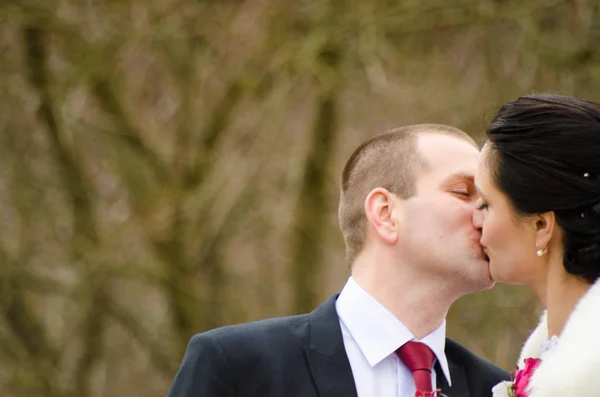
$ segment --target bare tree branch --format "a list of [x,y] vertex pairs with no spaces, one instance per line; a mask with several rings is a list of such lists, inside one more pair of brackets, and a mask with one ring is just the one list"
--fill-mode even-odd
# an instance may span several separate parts
[[85,179],[78,164],[74,157],[62,142],[49,85],[48,56],[44,41],[44,32],[35,26],[25,27],[24,35],[29,71],[29,77],[31,85],[38,90],[40,97],[39,117],[45,125],[48,136],[56,162],[64,176],[63,180],[70,195],[74,213],[74,238],[84,237],[91,242],[97,241],[97,237],[91,199],[88,193],[90,188],[85,184]]
[[83,325],[83,347],[82,352],[77,361],[75,373],[75,388],[81,396],[88,396],[92,395],[91,384],[91,373],[95,365],[100,359],[102,355],[103,343],[103,339],[106,329],[105,313],[108,299],[106,281],[102,275],[96,275],[94,282],[86,281],[86,287],[89,291],[90,299]]
[[[3,271],[0,275],[1,290],[0,297],[0,305],[3,309],[2,314],[14,337],[20,344],[27,354],[27,362],[36,368],[32,373],[33,381],[51,397],[63,395],[58,386],[54,385],[52,380],[55,376],[58,363],[59,352],[55,350],[49,339],[44,325],[39,319],[27,301],[23,281],[18,272],[19,266],[8,257],[6,251],[2,249],[0,253],[0,261]],[[16,350],[4,348],[12,354],[18,354]]]
[[173,358],[167,354],[144,327],[136,318],[135,315],[122,306],[113,301],[108,302],[108,310],[107,314],[115,318],[122,327],[133,336],[133,338],[145,348],[150,354],[153,365],[164,375],[166,379],[170,379],[176,371],[177,366],[173,364]]
[[[74,259],[82,259],[85,251],[96,247],[99,243],[90,190],[85,181],[84,173],[73,155],[62,142],[50,87],[50,74],[48,64],[48,53],[44,38],[44,32],[37,27],[31,26],[25,29],[25,40],[31,84],[38,90],[40,97],[40,105],[39,112],[41,120],[45,123],[55,159],[60,168],[63,181],[69,193],[73,207],[74,225],[73,237],[74,241],[72,246]],[[75,375],[76,383],[75,387],[79,395],[84,397],[90,395],[90,373],[94,365],[100,360],[102,345],[101,340],[104,332],[103,309],[102,304],[106,298],[105,286],[101,285],[95,290],[91,289],[92,303],[86,314],[83,347]],[[22,299],[16,299],[17,305],[16,310],[8,312],[9,320],[21,327],[27,326],[21,319],[20,312],[24,311]],[[39,337],[40,342],[45,340]]]
[[296,220],[294,224],[293,257],[292,268],[294,293],[293,298],[293,312],[298,313],[308,312],[318,304],[322,277],[323,239],[326,234],[325,228],[322,222],[322,215],[326,213],[328,200],[327,193],[327,171],[330,163],[338,127],[337,103],[339,92],[339,73],[341,50],[337,45],[330,44],[323,48],[319,57],[323,67],[330,69],[330,80],[325,81],[315,105],[316,113],[309,152],[305,162],[303,179],[299,191],[299,197],[296,212]]
[[117,127],[117,132],[114,136],[122,141],[128,147],[141,158],[145,160],[147,165],[153,169],[159,180],[166,181],[170,171],[164,162],[157,153],[144,143],[139,132],[132,122],[120,101],[113,82],[103,76],[96,74],[90,82],[93,93],[101,107],[109,117],[111,117]]

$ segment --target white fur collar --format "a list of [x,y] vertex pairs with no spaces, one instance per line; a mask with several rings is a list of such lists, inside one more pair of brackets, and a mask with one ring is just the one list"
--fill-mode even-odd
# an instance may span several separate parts
[[[530,391],[529,397],[563,397],[600,396],[600,279],[590,289],[578,303],[568,320],[555,349],[550,355],[544,358],[532,377],[529,385]],[[538,326],[525,343],[519,358],[518,365],[522,367],[524,358],[539,357],[541,346],[548,336],[545,311]]]

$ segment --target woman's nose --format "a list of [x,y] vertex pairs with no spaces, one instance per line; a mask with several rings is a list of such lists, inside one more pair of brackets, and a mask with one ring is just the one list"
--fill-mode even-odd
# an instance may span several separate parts
[[473,225],[477,230],[481,231],[483,226],[484,214],[480,211],[476,209],[475,209],[473,213],[472,220]]

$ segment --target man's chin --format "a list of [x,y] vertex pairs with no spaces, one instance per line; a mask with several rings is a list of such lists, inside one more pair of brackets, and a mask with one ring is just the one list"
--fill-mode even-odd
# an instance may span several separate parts
[[493,277],[489,277],[487,285],[481,290],[491,290],[489,289],[493,288],[496,283],[496,281],[491,278]]

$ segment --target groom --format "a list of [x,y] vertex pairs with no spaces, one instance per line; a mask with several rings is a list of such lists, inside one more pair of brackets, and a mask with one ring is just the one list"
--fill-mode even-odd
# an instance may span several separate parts
[[351,275],[339,296],[334,296],[311,313],[287,318],[278,318],[212,330],[193,337],[169,393],[169,397],[413,397],[417,391],[424,393],[437,389],[449,397],[491,397],[491,388],[501,380],[510,379],[506,372],[474,355],[461,345],[445,336],[445,318],[451,303],[464,295],[489,288],[493,285],[488,266],[479,244],[479,233],[472,225],[472,216],[477,198],[473,183],[478,149],[470,137],[460,130],[443,125],[415,125],[397,129],[374,137],[357,148],[343,169],[339,210],[339,223],[344,236]]

